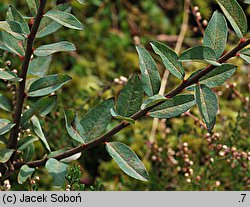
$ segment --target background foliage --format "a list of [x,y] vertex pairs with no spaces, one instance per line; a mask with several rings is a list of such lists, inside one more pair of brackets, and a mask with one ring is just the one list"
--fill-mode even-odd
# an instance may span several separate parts
[[[248,98],[250,90],[250,68],[241,60],[236,58],[231,61],[240,66],[230,81],[215,90],[220,99],[220,109],[213,136],[209,136],[197,120],[189,116],[183,116],[162,121],[157,133],[155,143],[151,149],[148,144],[152,123],[152,119],[144,119],[114,136],[113,140],[121,141],[129,145],[141,158],[149,171],[150,181],[146,182],[137,181],[124,174],[106,152],[103,145],[84,152],[80,159],[72,164],[71,177],[66,178],[72,190],[76,189],[95,190],[250,190],[250,165],[249,161],[250,137],[250,119]],[[56,33],[36,42],[36,46],[48,43],[66,40],[72,42],[76,45],[77,51],[66,55],[62,53],[54,54],[49,73],[68,73],[73,79],[57,92],[58,96],[58,104],[51,114],[41,121],[44,131],[52,149],[57,149],[61,147],[68,147],[77,145],[69,137],[65,128],[63,107],[72,108],[83,115],[100,101],[117,95],[127,78],[139,70],[138,57],[135,46],[135,42],[140,41],[146,48],[150,50],[149,40],[165,40],[169,46],[174,47],[180,30],[183,12],[183,1],[165,0],[148,0],[144,1],[132,0],[88,0],[83,5],[71,0],[73,14],[83,23],[85,30],[78,32],[63,27]],[[43,178],[48,174],[43,170],[37,170],[30,183],[25,185],[25,189],[52,190],[51,180]],[[194,16],[190,13],[190,21],[188,31],[183,46],[183,50],[190,46],[201,43],[202,36],[197,27]],[[199,6],[203,20],[209,19],[216,9],[220,10],[216,2],[193,0],[191,6]],[[29,14],[24,1],[15,1],[3,0],[0,4],[0,15],[3,20],[8,5],[12,4],[24,14]],[[11,54],[3,53],[1,67],[6,64],[6,60],[12,60],[10,68],[19,68],[20,62],[17,58],[13,58]],[[170,76],[166,91],[172,90],[178,83],[175,78]],[[237,43],[238,39],[231,35],[227,46],[227,50]],[[17,184],[14,179],[10,181],[13,190],[23,190],[24,186]],[[187,67],[189,74],[203,65],[193,64]],[[157,66],[162,76],[164,69],[159,58],[154,56],[159,61]],[[246,13],[250,13],[249,7],[240,1]],[[191,113],[200,119],[197,109],[192,109]],[[34,156],[40,159],[42,155],[38,149]],[[53,7],[54,1],[50,1],[48,8]],[[72,176],[77,175],[76,181],[72,181]],[[4,85],[0,84],[0,89],[4,90]],[[118,122],[113,121],[110,128]],[[7,116],[1,111],[1,117]],[[66,184],[62,189],[67,189]],[[42,146],[38,143],[42,152]],[[36,176],[40,177],[39,181]]]

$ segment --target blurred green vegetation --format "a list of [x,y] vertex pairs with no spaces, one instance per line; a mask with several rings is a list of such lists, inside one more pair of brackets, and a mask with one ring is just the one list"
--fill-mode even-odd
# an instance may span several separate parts
[[[97,186],[95,190],[103,189],[108,190],[250,190],[250,162],[243,152],[250,152],[250,125],[249,102],[241,101],[249,96],[249,81],[250,68],[242,60],[234,58],[232,62],[240,66],[234,76],[230,79],[230,83],[237,83],[236,87],[226,87],[227,83],[216,89],[219,98],[220,108],[215,129],[217,137],[211,144],[205,130],[192,117],[182,116],[168,120],[160,123],[153,146],[150,146],[148,141],[152,125],[152,118],[143,118],[134,125],[115,135],[112,139],[126,143],[136,152],[143,161],[150,174],[150,182],[144,182],[138,181],[124,174],[106,152],[103,145],[96,147],[85,152],[77,162],[71,163],[74,170],[74,164],[80,165],[80,182],[88,186]],[[67,73],[74,79],[57,92],[58,104],[51,114],[41,122],[47,138],[53,150],[65,147],[71,147],[77,144],[67,135],[62,111],[64,107],[73,109],[81,115],[85,114],[88,110],[102,100],[117,95],[122,86],[114,83],[113,79],[122,76],[129,77],[134,73],[139,73],[138,60],[134,41],[139,39],[141,44],[151,51],[148,42],[163,37],[169,46],[174,48],[181,26],[183,11],[183,0],[147,0],[143,1],[135,0],[88,0],[82,5],[75,0],[71,0],[73,14],[84,24],[85,30],[81,32],[63,28],[51,35],[36,41],[36,47],[42,44],[65,40],[73,42],[77,48],[77,52],[68,54],[62,53],[54,55],[49,73]],[[202,34],[196,30],[197,26],[191,13],[189,26],[182,49],[202,43]],[[214,0],[208,1],[192,0],[192,6],[199,6],[202,17],[208,20],[212,14],[218,7]],[[41,177],[36,186],[38,190],[53,190],[52,180],[43,168],[39,168],[34,176]],[[0,5],[0,18],[4,19],[6,9],[9,4],[16,6],[22,13],[28,15],[28,9],[24,1],[1,0]],[[10,54],[4,54],[4,59],[13,61],[11,67],[20,69],[21,62],[17,57]],[[221,145],[230,150],[235,148],[239,156],[234,157],[231,153],[221,156],[221,149],[216,148]],[[21,190],[30,189],[30,184],[19,186],[14,177],[11,181],[12,190]],[[166,91],[171,90],[180,83],[170,75]],[[186,65],[187,75],[204,66],[200,64]],[[34,159],[43,157],[43,147],[37,143]],[[233,47],[239,41],[235,36],[230,35],[227,50]],[[158,57],[152,54],[157,61],[159,71],[163,75],[164,69]],[[196,107],[190,112],[200,119]],[[54,7],[56,1],[49,1],[48,9]],[[244,4],[244,10],[250,14],[250,8]],[[119,123],[114,121],[110,124],[109,129]],[[2,83],[0,88],[6,90]],[[62,190],[67,188],[67,182]],[[1,111],[1,116],[5,116]]]

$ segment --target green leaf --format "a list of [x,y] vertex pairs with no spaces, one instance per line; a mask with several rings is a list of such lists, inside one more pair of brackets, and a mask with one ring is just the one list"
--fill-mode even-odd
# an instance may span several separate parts
[[203,62],[211,64],[216,66],[220,66],[221,64],[217,62],[216,61],[216,56],[215,52],[211,48],[203,46],[196,46],[191,48],[190,48],[182,53],[180,56],[179,61],[184,62],[192,61],[195,62]]
[[150,111],[149,116],[157,118],[160,118],[165,119],[178,116],[187,111],[193,106],[195,105],[195,103],[194,96],[190,94],[186,94],[184,95],[180,95],[172,97],[172,98],[167,100],[163,103],[156,107],[151,110]]
[[4,95],[0,94],[0,108],[6,111],[10,112],[12,107],[10,102]]
[[44,134],[40,123],[38,118],[35,116],[34,115],[31,119],[32,125],[33,125],[33,129],[35,133],[41,141],[42,144],[47,152],[51,152],[51,150],[47,140]]
[[26,124],[33,115],[37,115],[43,111],[48,108],[48,106],[55,102],[57,97],[55,96],[48,96],[50,97],[45,97],[41,98],[32,105],[28,110],[24,112],[22,117],[21,118],[20,126],[22,126]]
[[117,113],[121,116],[124,117],[129,117],[136,113],[139,109],[143,99],[143,94],[144,96],[142,85],[138,75],[134,75],[129,79],[127,83],[122,89],[117,99],[116,108]]
[[77,153],[73,155],[60,160],[60,161],[65,163],[69,163],[78,159],[81,157],[82,153],[80,152],[81,153]]
[[64,147],[66,148],[62,148],[58,150],[54,151],[51,152],[48,156],[48,158],[52,158],[60,154],[65,152],[71,148],[69,147]]
[[39,7],[39,0],[26,0],[27,3],[30,10],[32,14],[32,15],[36,15]]
[[29,65],[28,72],[29,75],[35,75],[33,76],[43,77],[47,74],[50,64],[52,60],[52,56],[50,55],[51,56],[41,57],[37,57],[32,60]]
[[6,133],[16,125],[14,124],[12,124],[9,120],[5,119],[0,119],[0,135],[2,135]]
[[79,30],[83,30],[83,25],[81,23],[76,17],[69,13],[61,11],[54,10],[50,10],[43,16],[45,16],[53,20],[66,27],[73,29]]
[[[62,25],[51,19],[47,17],[43,17],[43,18],[39,26],[39,28],[36,36],[37,38],[41,38],[45,36],[55,32],[62,27]],[[66,12],[70,12],[71,10],[71,6],[67,3],[63,4],[60,4],[53,9],[54,10],[62,11]]]
[[32,135],[30,136],[21,138],[19,142],[18,143],[18,150],[21,151],[25,150],[28,146],[29,148],[29,145],[38,140],[39,140],[38,137]]
[[159,42],[154,41],[150,43],[155,53],[159,55],[161,58],[166,69],[173,75],[182,80],[184,79],[185,73],[184,69],[182,65],[178,60],[178,55],[170,48],[164,44]]
[[0,21],[0,30],[2,30],[8,33],[17,39],[22,40],[24,40],[24,35],[23,37],[22,29],[19,23],[14,21]]
[[64,109],[64,114],[65,118],[66,128],[68,133],[71,137],[72,138],[77,141],[83,144],[85,144],[85,139],[84,135],[81,135],[85,132],[81,124],[80,123],[79,118],[77,113],[76,115],[73,111]]
[[20,78],[14,73],[10,71],[6,70],[0,70],[0,79],[7,80],[9,81],[18,82],[22,81],[22,78]]
[[217,1],[225,15],[229,21],[233,28],[239,38],[241,38],[246,34],[248,29],[247,20],[246,16],[243,10],[239,4],[236,0],[217,0]]
[[29,27],[27,23],[23,17],[18,10],[16,10],[13,6],[9,6],[6,16],[6,20],[11,21],[15,21],[19,23],[21,27],[23,34],[28,35],[30,32]]
[[249,4],[250,4],[250,0],[245,0],[244,3]]
[[31,168],[27,165],[23,165],[20,169],[19,174],[18,172],[18,177],[17,179],[19,184],[24,184],[22,183],[26,182],[27,179],[34,173],[35,169],[36,168]]
[[87,113],[80,121],[81,124],[85,132],[81,133],[83,138],[84,136],[85,140],[84,139],[85,143],[91,142],[92,141],[102,134],[106,129],[111,120],[112,116],[111,117],[110,109],[114,107],[114,102],[113,98],[107,100],[102,102]]
[[59,52],[68,52],[75,51],[76,49],[76,48],[73,43],[72,43],[65,41],[60,41],[62,42],[55,43],[44,45],[41,46],[37,48],[34,52],[35,55],[38,56],[46,56]]
[[35,153],[35,148],[33,143],[31,143],[31,144],[27,146],[25,150],[23,152],[23,156],[24,162],[27,162],[32,160],[36,152]]
[[155,62],[148,51],[144,48],[137,46],[136,47],[137,51],[139,55],[140,69],[142,74],[141,75],[142,86],[145,92],[148,96],[152,96],[158,93],[160,89],[161,83],[161,79],[158,71],[156,67],[156,63]]
[[22,41],[17,39],[14,37],[3,31],[1,31],[0,34],[0,49],[2,49],[4,50],[20,56],[24,56],[25,54],[24,46]]
[[159,103],[167,100],[167,98],[166,97],[162,95],[157,94],[153,96],[148,98],[148,99],[145,100],[141,106],[141,110],[143,110],[155,105]]
[[0,152],[0,163],[6,163],[10,158],[15,150],[14,149],[10,149],[4,148],[5,149],[1,149]]
[[68,165],[53,158],[50,158],[46,163],[45,167],[51,176],[52,176],[54,184],[54,187],[57,188],[61,187],[64,184],[65,180],[65,176],[67,175],[68,169]]
[[197,85],[195,91],[195,99],[198,106],[199,111],[209,131],[211,131],[213,128],[215,124],[217,111],[218,109],[218,100],[216,94],[207,86],[203,84],[199,84],[201,85]]
[[29,89],[28,94],[29,97],[35,97],[44,96],[49,94],[59,89],[60,88],[69,81],[71,80],[71,77],[65,74],[53,74],[55,75],[51,75],[44,77],[38,79],[32,83]]
[[110,143],[106,143],[106,149],[107,151],[110,155],[116,162],[121,169],[128,175],[136,179],[143,181],[148,181],[149,177],[146,169],[144,165],[132,149],[120,142],[108,142]]
[[222,14],[217,11],[215,11],[205,31],[203,42],[203,45],[211,48],[214,50],[216,59],[218,59],[223,53],[225,49],[227,41],[227,37],[228,31],[227,23],[225,18]]
[[242,59],[249,63],[250,63],[250,48],[246,48],[246,49],[241,50],[239,54]]
[[133,125],[134,123],[135,125],[135,120],[131,118],[127,117],[124,117],[120,115],[112,108],[111,110],[110,108],[111,114],[114,118],[115,118],[119,120],[125,121]]
[[[211,88],[213,88],[221,85],[234,74],[237,68],[235,65],[229,64],[223,64],[207,74],[208,75],[203,76],[199,81],[200,84],[204,84]],[[195,86],[194,85],[189,87],[188,86],[187,90],[194,90]],[[194,73],[194,75],[200,72],[200,70]],[[190,76],[191,78],[193,75],[193,74]]]

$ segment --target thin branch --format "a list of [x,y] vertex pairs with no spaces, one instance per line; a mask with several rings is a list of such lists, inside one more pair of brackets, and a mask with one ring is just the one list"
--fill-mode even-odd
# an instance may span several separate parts
[[[58,160],[69,157],[75,154],[94,147],[107,141],[114,135],[126,127],[131,124],[126,122],[122,122],[116,126],[108,132],[105,134],[87,144],[83,144],[69,150],[63,153],[57,155],[52,158],[54,158]],[[210,65],[204,69],[194,76],[184,81],[176,88],[164,96],[168,97],[166,98],[171,98],[179,94],[186,88],[198,82],[200,78],[201,78],[216,68],[216,66]],[[227,61],[229,59],[236,56],[237,52],[244,48],[245,47],[250,44],[250,39],[245,40],[247,41],[240,41],[240,43],[233,49],[231,51],[227,53],[218,60],[219,63],[223,63]],[[37,160],[26,163],[22,162],[15,163],[14,166],[15,169],[19,169],[22,165],[26,164],[30,167],[38,167],[44,165],[48,159],[48,157],[46,157],[40,160]],[[159,103],[151,107],[144,110],[141,110],[136,113],[131,117],[135,120],[137,120],[147,115],[150,110],[157,106],[161,104],[162,102]]]
[[29,65],[31,57],[33,53],[33,46],[34,42],[41,20],[43,16],[47,0],[40,0],[40,4],[38,10],[34,23],[32,26],[30,34],[29,34],[27,39],[28,39],[24,58],[23,63],[21,69],[21,73],[20,77],[23,80],[19,83],[19,87],[17,96],[17,100],[16,109],[13,122],[15,125],[10,132],[10,137],[8,147],[9,148],[17,149],[17,142],[18,134],[20,130],[19,128],[20,126],[20,121],[23,107],[25,96],[25,92],[26,78]]

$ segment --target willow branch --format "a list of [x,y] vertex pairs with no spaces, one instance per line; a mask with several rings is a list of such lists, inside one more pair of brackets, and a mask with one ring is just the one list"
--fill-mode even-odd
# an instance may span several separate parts
[[24,100],[26,95],[25,94],[26,77],[31,57],[33,53],[33,46],[34,42],[40,23],[43,16],[47,0],[40,0],[40,3],[37,14],[35,18],[34,23],[32,26],[31,31],[27,38],[27,44],[24,58],[23,59],[23,63],[21,69],[21,73],[20,78],[22,78],[22,80],[19,84],[19,86],[17,96],[17,100],[16,109],[13,122],[15,125],[10,132],[10,137],[8,147],[9,148],[17,149],[17,142],[18,134],[20,130],[20,124],[21,116],[23,108]]

